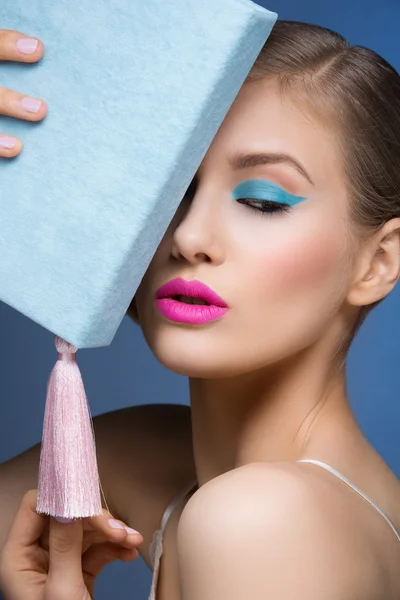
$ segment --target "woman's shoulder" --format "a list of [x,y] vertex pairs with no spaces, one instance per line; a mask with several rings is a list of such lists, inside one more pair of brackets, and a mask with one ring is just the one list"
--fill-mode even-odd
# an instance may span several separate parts
[[[241,566],[236,564],[235,553],[242,557],[245,549],[248,580],[256,580],[266,596],[282,593],[286,586],[293,586],[293,594],[299,585],[305,597],[314,598],[314,591],[319,590],[320,597],[326,597],[326,589],[336,598],[349,598],[352,588],[356,597],[371,598],[386,585],[384,599],[398,598],[400,583],[397,573],[400,556],[400,545],[386,522],[370,525],[372,507],[335,477],[326,472],[311,472],[307,465],[285,462],[248,464],[224,474],[206,483],[191,497],[181,516],[180,528],[181,550],[184,562],[190,561],[189,541],[196,528],[196,523],[201,523],[201,539],[196,540],[199,547],[203,544],[214,549],[215,554],[206,558],[213,563],[213,572],[218,572],[218,565],[231,564],[232,570],[239,574]],[[377,519],[382,518],[377,512]]]

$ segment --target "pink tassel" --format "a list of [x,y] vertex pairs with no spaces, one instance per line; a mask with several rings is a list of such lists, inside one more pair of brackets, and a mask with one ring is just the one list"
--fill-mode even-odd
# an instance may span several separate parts
[[50,375],[48,383],[39,471],[37,512],[67,519],[95,516],[102,514],[100,487],[93,427],[83,382],[76,360],[77,348],[55,335],[55,343],[58,353],[58,359]]

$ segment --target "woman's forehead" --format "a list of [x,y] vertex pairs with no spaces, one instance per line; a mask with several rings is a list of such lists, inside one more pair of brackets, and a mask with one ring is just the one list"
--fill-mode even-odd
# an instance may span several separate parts
[[[264,85],[243,86],[208,150],[196,174],[201,179],[208,171],[224,169],[229,173],[237,172],[238,157],[249,155],[268,155],[273,158],[259,161],[259,164],[275,164],[293,161],[299,163],[312,181],[318,180],[318,174],[333,177],[337,170],[336,158],[337,150],[334,136],[327,135],[327,128],[309,115],[304,109],[304,103],[301,107],[296,104],[296,99],[289,96],[282,97],[278,86],[271,81]],[[249,168],[255,166],[258,162],[249,160]],[[283,160],[276,159],[283,156]]]

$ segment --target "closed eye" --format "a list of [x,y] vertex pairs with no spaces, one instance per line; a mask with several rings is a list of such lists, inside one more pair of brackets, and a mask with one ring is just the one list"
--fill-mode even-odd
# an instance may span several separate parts
[[238,203],[246,205],[250,209],[259,213],[271,216],[278,213],[288,213],[290,210],[290,205],[276,202],[275,201],[261,200],[245,198],[235,198]]
[[[292,204],[275,200],[263,199],[251,197],[240,197],[237,193],[243,185],[243,184],[236,188],[233,193],[233,199],[239,203],[260,214],[270,216],[280,213],[289,213]],[[275,184],[269,183],[267,186],[268,195],[275,196],[279,199],[288,197],[288,201],[295,203],[303,198],[293,196]],[[197,177],[195,175],[184,195],[184,200],[192,199],[195,194],[197,187]],[[258,186],[263,183],[258,180],[253,180],[253,185],[251,189],[251,193],[257,190]],[[263,193],[265,193],[265,189],[262,189]],[[253,187],[255,183],[257,187]]]
[[283,188],[272,181],[257,179],[242,181],[232,192],[232,199],[244,204],[249,208],[263,214],[270,216],[278,213],[289,212],[291,207],[306,199],[305,197],[293,195]]

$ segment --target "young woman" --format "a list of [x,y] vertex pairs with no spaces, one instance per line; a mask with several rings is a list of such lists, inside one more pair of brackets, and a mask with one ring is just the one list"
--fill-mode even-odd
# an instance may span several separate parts
[[[98,423],[96,434],[100,467],[113,500],[113,511],[144,533],[142,555],[154,571],[151,597],[158,600],[277,599],[394,600],[400,597],[400,482],[364,436],[353,415],[346,392],[345,363],[349,346],[367,313],[392,291],[398,279],[400,262],[400,76],[374,51],[349,45],[341,36],[327,29],[303,23],[278,21],[207,153],[145,275],[129,311],[141,328],[154,355],[165,367],[189,377],[191,411],[168,407],[153,412],[142,407],[139,426],[121,416]],[[36,477],[38,450],[4,464],[2,486],[12,483],[20,498]],[[5,559],[18,540],[17,527],[10,532],[3,556],[3,581],[13,580],[13,561]],[[3,91],[2,112],[25,118],[16,108],[17,92]],[[22,484],[22,464],[33,476]],[[19,153],[20,141],[13,150],[3,150],[3,157]],[[12,35],[4,59],[13,59]],[[119,453],[113,451],[111,439],[119,439]],[[108,538],[103,521],[96,530]],[[30,597],[28,585],[20,597]]]

